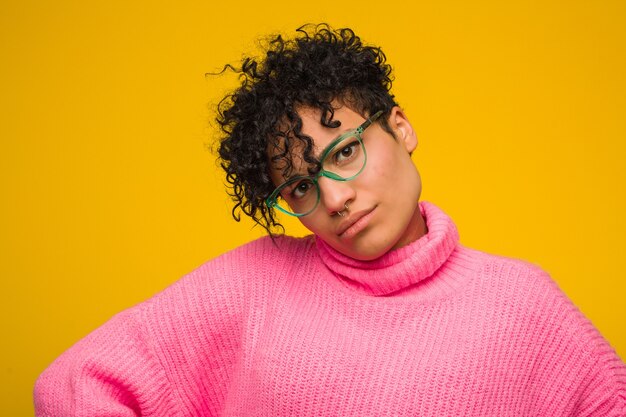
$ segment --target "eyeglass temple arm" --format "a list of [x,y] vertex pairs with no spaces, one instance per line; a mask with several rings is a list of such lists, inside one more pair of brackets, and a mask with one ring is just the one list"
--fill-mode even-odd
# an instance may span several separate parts
[[379,117],[383,114],[383,110],[380,110],[373,115],[368,118],[362,125],[357,128],[358,134],[362,134],[364,130],[368,127]]

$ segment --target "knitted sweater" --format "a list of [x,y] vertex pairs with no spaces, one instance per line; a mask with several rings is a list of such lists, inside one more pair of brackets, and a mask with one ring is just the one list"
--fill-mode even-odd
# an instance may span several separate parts
[[460,246],[456,229],[450,218],[432,204],[420,203],[429,232],[419,240],[372,261],[359,261],[346,257],[315,237],[260,239],[210,261],[154,297],[119,314],[65,352],[39,378],[34,391],[37,416],[423,416],[626,416],[626,367],[602,337],[541,269],[524,262],[486,254]]

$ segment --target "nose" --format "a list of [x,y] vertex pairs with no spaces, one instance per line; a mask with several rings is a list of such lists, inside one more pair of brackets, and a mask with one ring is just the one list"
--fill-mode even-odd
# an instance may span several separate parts
[[337,181],[326,177],[322,177],[318,181],[320,192],[320,202],[324,207],[328,214],[332,215],[340,211],[344,210],[346,203],[351,202],[356,196],[355,190],[350,181]]

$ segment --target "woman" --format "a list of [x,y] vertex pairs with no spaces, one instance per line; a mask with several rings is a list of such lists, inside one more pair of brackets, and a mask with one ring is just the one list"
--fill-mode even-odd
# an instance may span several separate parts
[[458,416],[626,416],[626,368],[606,342],[541,269],[523,262],[486,254],[460,246],[454,222],[435,205],[419,201],[422,181],[409,156],[418,144],[412,125],[391,94],[391,70],[380,48],[364,45],[351,30],[322,26],[303,28],[294,40],[274,39],[261,62],[248,58],[242,62],[240,88],[221,102],[218,119],[224,134],[219,153],[236,203],[233,213],[240,209],[269,231],[279,228],[274,210],[297,216],[314,235],[300,239],[273,235],[248,244],[211,261],[146,302],[122,312],[64,353],[39,378],[35,392],[37,415],[141,416],[231,416],[238,415],[296,416]]

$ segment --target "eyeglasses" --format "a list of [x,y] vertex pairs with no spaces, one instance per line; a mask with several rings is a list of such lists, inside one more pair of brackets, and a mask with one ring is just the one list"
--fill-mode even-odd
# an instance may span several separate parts
[[275,189],[270,196],[266,199],[266,203],[269,208],[275,208],[289,215],[301,217],[310,213],[318,206],[320,199],[320,190],[318,182],[320,177],[325,177],[337,181],[348,181],[353,179],[362,172],[366,164],[367,156],[362,137],[363,132],[383,114],[382,110],[377,112],[358,127],[343,134],[331,142],[327,148],[322,152],[319,172],[312,176],[297,176],[290,179]]

